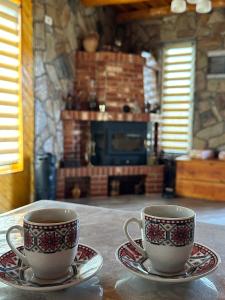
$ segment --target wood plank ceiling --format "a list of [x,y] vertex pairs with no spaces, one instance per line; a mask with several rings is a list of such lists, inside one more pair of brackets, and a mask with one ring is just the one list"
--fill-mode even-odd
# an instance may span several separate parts
[[[170,5],[172,0],[82,0],[82,3],[86,6],[90,7],[99,6],[113,6],[116,12],[117,16],[117,22],[120,23],[129,22],[129,21],[145,19],[149,18],[165,16],[171,14]],[[212,0],[212,5],[213,9],[218,8],[225,8],[225,0]],[[187,11],[195,11],[195,5],[187,5]]]

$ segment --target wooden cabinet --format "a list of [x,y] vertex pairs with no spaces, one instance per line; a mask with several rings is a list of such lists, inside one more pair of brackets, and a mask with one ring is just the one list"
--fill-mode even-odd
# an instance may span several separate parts
[[176,192],[178,196],[197,198],[203,199],[225,201],[225,161],[213,160],[201,160],[195,159],[191,160],[182,158],[184,159],[177,159],[176,164]]

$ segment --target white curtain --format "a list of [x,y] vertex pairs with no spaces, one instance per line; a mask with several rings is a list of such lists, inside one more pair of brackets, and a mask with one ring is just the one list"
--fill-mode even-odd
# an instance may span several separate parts
[[157,83],[157,74],[159,70],[159,67],[157,62],[153,56],[150,52],[142,52],[142,57],[146,58],[146,63],[144,69],[144,91],[145,101],[146,105],[147,103],[151,104],[151,107],[159,103],[159,93]]

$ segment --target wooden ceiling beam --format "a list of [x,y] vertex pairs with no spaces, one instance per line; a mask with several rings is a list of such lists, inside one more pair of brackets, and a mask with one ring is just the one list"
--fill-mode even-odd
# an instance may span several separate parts
[[140,0],[81,0],[82,3],[86,6],[91,7],[98,6],[119,5],[132,4],[136,3],[135,4],[146,2],[148,1]]
[[146,19],[156,17],[156,18],[159,17],[165,16],[171,14],[170,6],[164,6],[166,7],[155,8],[151,8],[147,9],[137,10],[130,12],[122,13],[118,14],[116,19],[117,21],[117,23],[123,23],[132,21],[137,20]]
[[[137,20],[141,20],[145,19],[161,17],[166,16],[173,14],[171,11],[170,6],[164,6],[162,7],[157,7],[146,9],[137,10],[118,14],[117,19],[117,23],[123,23],[132,21]],[[225,0],[213,0],[212,3],[212,8],[225,8]],[[188,5],[187,8],[187,12],[191,12],[195,11],[195,5]]]

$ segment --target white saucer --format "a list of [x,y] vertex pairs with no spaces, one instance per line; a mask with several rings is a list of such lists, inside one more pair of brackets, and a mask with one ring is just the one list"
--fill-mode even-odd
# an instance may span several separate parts
[[[28,267],[23,265],[21,261],[18,257],[13,251],[9,251],[4,254],[0,257],[0,281],[6,284],[23,290],[45,292],[59,290],[63,289],[82,283],[95,275],[101,268],[103,263],[103,259],[99,252],[90,247],[85,245],[79,244],[78,247],[78,251],[75,259],[74,264],[70,269],[67,275],[63,278],[56,280],[41,280],[34,277],[32,270]],[[17,248],[23,253],[23,246]]]
[[[185,270],[182,272],[175,275],[162,274],[154,270],[149,259],[145,258],[128,242],[121,245],[116,251],[116,257],[119,263],[132,273],[138,276],[149,280],[161,282],[172,283],[179,283],[191,281],[205,276],[216,270],[216,269],[221,261],[219,255],[212,250],[205,246],[198,243],[194,243],[191,255],[188,261],[185,266]],[[141,239],[134,240],[138,245],[142,246],[142,243]]]

